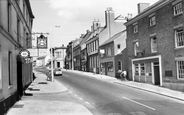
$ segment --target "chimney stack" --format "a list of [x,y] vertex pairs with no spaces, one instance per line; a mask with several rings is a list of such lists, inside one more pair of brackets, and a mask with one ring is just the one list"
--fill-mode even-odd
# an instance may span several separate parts
[[150,4],[148,3],[140,3],[136,6],[138,6],[138,14],[139,14],[145,10],[147,8],[148,8]]
[[114,12],[112,8],[113,7],[108,7],[106,11],[105,12],[105,18],[106,26],[109,27],[113,22],[114,24],[115,15],[114,17]]

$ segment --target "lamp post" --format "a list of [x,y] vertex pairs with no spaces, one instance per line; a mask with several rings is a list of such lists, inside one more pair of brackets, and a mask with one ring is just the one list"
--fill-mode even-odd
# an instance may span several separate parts
[[[53,49],[51,43],[51,38],[50,41],[50,47],[51,51],[50,51],[51,65],[51,74],[52,82],[54,82],[54,78],[53,69]],[[52,35],[52,33],[53,27],[59,28],[60,26],[59,25],[55,25],[55,26],[51,26],[50,29],[51,30],[50,34]],[[50,37],[52,36],[49,37],[52,38],[54,36]]]

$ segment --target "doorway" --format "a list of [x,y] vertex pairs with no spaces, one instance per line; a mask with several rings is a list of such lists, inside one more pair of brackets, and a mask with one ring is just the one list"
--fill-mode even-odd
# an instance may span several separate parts
[[159,62],[155,62],[154,65],[154,73],[155,85],[160,85],[160,75],[159,66]]
[[57,68],[60,68],[60,62],[57,62]]

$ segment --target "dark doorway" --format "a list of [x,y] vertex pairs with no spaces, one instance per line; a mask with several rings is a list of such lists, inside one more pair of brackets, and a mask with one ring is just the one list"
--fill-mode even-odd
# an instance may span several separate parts
[[155,64],[154,62],[154,75],[155,81],[155,85],[160,85],[160,77],[159,64],[157,61]]
[[21,57],[18,57],[17,62],[17,89],[19,97],[19,99],[22,97],[23,93],[23,89],[22,76],[22,66]]
[[57,62],[57,68],[61,67],[60,66],[60,62]]

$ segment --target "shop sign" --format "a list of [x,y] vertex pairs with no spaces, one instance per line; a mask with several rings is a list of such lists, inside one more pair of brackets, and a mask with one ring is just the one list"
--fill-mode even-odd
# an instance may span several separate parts
[[24,58],[30,57],[30,52],[27,50],[21,50],[19,53],[20,56]]

